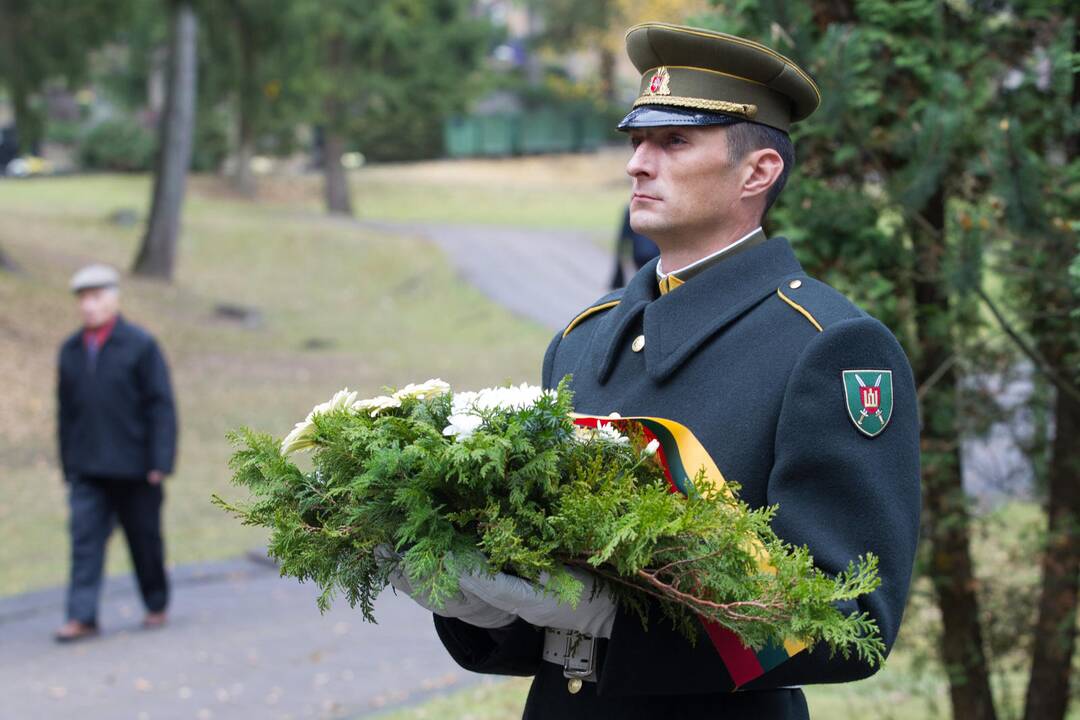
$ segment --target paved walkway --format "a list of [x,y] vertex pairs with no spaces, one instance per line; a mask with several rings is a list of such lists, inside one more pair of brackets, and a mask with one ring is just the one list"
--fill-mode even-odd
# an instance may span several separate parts
[[388,706],[420,700],[439,690],[477,682],[481,677],[461,670],[449,657],[435,635],[430,614],[405,597],[386,591],[376,603],[377,626],[362,622],[361,615],[342,600],[323,616],[315,606],[316,588],[280,576],[272,565],[247,559],[182,567],[173,571],[173,599],[170,625],[152,632],[139,628],[143,610],[130,576],[108,580],[102,602],[101,637],[64,647],[51,641],[51,633],[62,619],[63,595],[59,588],[0,600],[0,717],[13,720],[112,720],[352,718],[373,714]]
[[582,310],[606,293],[614,269],[612,251],[600,247],[591,235],[583,232],[473,226],[404,224],[372,221],[362,225],[394,233],[405,233],[427,238],[443,250],[462,278],[501,305],[552,330],[561,329]]

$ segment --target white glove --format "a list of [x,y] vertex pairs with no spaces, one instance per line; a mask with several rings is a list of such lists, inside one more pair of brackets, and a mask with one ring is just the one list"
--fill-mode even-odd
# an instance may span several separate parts
[[542,574],[538,585],[518,577],[502,573],[491,576],[480,574],[464,574],[459,581],[462,590],[497,608],[514,615],[536,626],[572,630],[595,637],[610,638],[616,615],[616,603],[607,591],[601,588],[594,593],[596,578],[592,573],[572,567],[566,567],[567,571],[584,584],[584,590],[576,608],[558,602],[556,598],[546,592],[547,575]]
[[374,551],[376,559],[382,562],[394,562],[395,566],[389,575],[389,580],[394,589],[408,596],[422,607],[442,617],[456,618],[478,627],[490,629],[504,627],[512,623],[517,618],[513,614],[492,606],[463,589],[450,598],[446,599],[441,607],[437,607],[423,592],[414,588],[399,563],[401,556],[388,545],[378,545]]

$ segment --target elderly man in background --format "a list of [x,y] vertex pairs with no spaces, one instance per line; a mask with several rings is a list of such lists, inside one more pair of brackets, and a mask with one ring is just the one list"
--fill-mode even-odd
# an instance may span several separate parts
[[69,642],[98,634],[97,615],[106,545],[116,518],[124,530],[146,612],[144,627],[159,627],[165,623],[168,592],[160,518],[163,499],[163,480],[173,469],[177,437],[177,421],[167,365],[155,339],[147,331],[126,321],[119,312],[119,274],[105,265],[92,265],[79,270],[71,279],[83,325],[60,348],[58,382],[58,432],[62,469],[69,491],[71,547],[71,574],[66,606],[67,621],[54,635],[59,642]]

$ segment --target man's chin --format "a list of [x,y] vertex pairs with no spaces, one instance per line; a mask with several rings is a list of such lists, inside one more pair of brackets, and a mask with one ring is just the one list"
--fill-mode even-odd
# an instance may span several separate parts
[[646,212],[634,213],[632,212],[630,218],[630,227],[637,233],[651,238],[655,236],[664,234],[670,225],[661,218],[657,217],[651,213]]

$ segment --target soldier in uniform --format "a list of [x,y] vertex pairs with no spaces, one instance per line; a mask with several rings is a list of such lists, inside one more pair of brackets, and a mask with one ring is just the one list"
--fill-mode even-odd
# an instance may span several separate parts
[[[631,225],[657,242],[662,255],[639,271],[625,289],[605,296],[570,321],[551,343],[543,362],[543,384],[549,388],[571,374],[576,409],[584,414],[667,417],[688,427],[708,451],[724,477],[742,484],[741,497],[752,507],[779,505],[773,527],[789,543],[808,546],[818,567],[834,574],[868,551],[880,557],[880,589],[837,608],[844,613],[865,612],[875,620],[887,647],[895,641],[908,592],[919,527],[919,426],[915,385],[905,353],[887,328],[829,286],[806,275],[784,237],[766,237],[760,222],[787,180],[795,158],[787,129],[813,112],[820,102],[817,85],[797,64],[760,44],[722,33],[649,22],[627,32],[628,55],[642,74],[640,95],[618,128],[629,134],[634,150],[626,169],[633,180]],[[586,593],[575,610],[559,604],[534,584],[502,573],[494,577],[462,576],[460,594],[435,615],[436,630],[451,655],[463,667],[476,672],[535,676],[525,708],[525,718],[808,718],[802,685],[856,681],[875,671],[863,661],[832,654],[824,644],[789,656],[772,648],[754,654],[704,622],[696,644],[688,641],[654,611],[647,628],[603,592]],[[406,579],[395,577],[394,585],[410,593]]]

